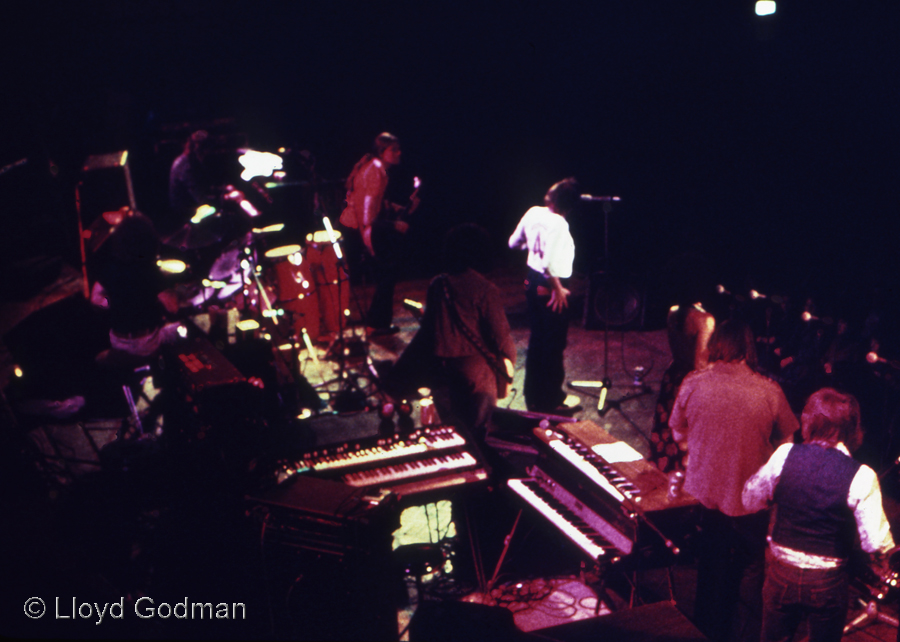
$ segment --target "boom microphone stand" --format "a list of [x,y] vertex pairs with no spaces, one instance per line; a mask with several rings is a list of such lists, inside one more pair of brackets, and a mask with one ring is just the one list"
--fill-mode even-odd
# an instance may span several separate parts
[[[603,377],[600,382],[569,382],[570,387],[598,388],[598,400],[597,411],[603,417],[610,408],[615,408],[633,427],[638,427],[622,409],[622,404],[629,401],[652,392],[651,388],[643,383],[643,376],[647,376],[642,368],[636,368],[634,373],[635,385],[639,386],[639,390],[614,400],[608,398],[608,394],[612,386],[609,370],[610,285],[609,222],[609,215],[612,210],[613,203],[621,202],[621,198],[617,196],[595,196],[588,194],[583,194],[580,199],[587,202],[601,202],[603,209],[603,249],[604,253],[603,266],[603,273],[605,284],[603,294],[604,316],[603,340],[604,346],[604,356]],[[624,329],[623,331],[622,344],[624,365]],[[585,302],[586,306],[590,305],[590,294]]]

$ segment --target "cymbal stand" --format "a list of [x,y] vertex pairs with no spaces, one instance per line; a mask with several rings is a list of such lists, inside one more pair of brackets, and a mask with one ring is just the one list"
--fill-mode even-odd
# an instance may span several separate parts
[[[843,631],[844,636],[853,631],[861,630],[870,624],[881,623],[896,628],[900,628],[900,621],[895,617],[881,611],[881,606],[892,596],[898,584],[898,573],[895,569],[896,561],[886,569],[882,569],[877,571],[873,568],[866,567],[870,575],[864,574],[855,578],[861,586],[864,597],[857,596],[856,600],[863,608],[862,612],[846,624]],[[896,556],[897,547],[888,552],[891,562]]]
[[868,601],[858,598],[859,603],[864,607],[864,611],[850,622],[845,625],[844,630],[844,635],[854,631],[862,629],[870,624],[877,623],[881,623],[896,628],[900,627],[900,621],[896,618],[885,613],[880,610],[878,601],[872,598]]
[[[337,261],[337,295],[334,303],[338,308],[337,313],[338,335],[328,350],[328,354],[336,355],[338,367],[337,376],[330,380],[326,380],[314,387],[319,388],[339,384],[338,391],[326,390],[336,410],[359,410],[366,406],[367,398],[366,391],[359,384],[359,377],[354,375],[348,367],[348,359],[351,349],[348,345],[345,337],[346,325],[346,317],[342,308],[342,288],[348,285],[346,260],[340,241],[334,231],[329,218],[321,209],[317,190],[314,196],[314,209],[320,213]],[[366,361],[370,368],[370,375],[377,375],[371,365],[367,340],[363,336],[363,342]]]

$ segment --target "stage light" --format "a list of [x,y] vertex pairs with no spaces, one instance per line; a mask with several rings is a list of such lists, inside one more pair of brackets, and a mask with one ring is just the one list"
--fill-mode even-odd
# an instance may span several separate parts
[[245,168],[241,174],[241,178],[246,181],[250,181],[253,177],[270,177],[275,170],[281,170],[283,167],[283,160],[279,155],[266,152],[261,152],[247,149],[239,158],[239,163]]
[[760,16],[773,15],[776,11],[776,2],[773,0],[758,0],[755,4],[755,9],[756,15]]
[[15,367],[14,365],[14,373],[15,377],[20,378],[24,377],[24,373],[20,366],[16,365]]

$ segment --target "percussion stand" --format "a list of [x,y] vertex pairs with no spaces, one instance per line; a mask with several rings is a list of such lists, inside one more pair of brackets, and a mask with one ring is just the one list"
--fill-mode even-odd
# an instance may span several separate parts
[[[334,303],[337,307],[338,336],[328,349],[327,354],[337,356],[338,371],[336,377],[318,384],[317,388],[338,383],[340,387],[335,391],[328,390],[329,397],[334,399],[332,404],[336,410],[359,410],[365,407],[367,395],[360,386],[357,378],[347,365],[350,349],[345,337],[346,325],[346,316],[342,308],[342,288],[349,287],[347,264],[340,241],[335,234],[328,217],[323,212],[322,217],[325,228],[329,235],[329,240],[335,253],[337,272],[337,295]],[[378,377],[370,361],[367,337],[363,336],[363,351],[372,376]],[[359,309],[359,301],[351,289],[351,295]]]

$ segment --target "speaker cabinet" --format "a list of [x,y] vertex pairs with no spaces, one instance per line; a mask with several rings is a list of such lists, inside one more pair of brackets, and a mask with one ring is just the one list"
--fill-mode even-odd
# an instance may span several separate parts
[[584,316],[583,323],[585,328],[591,330],[610,328],[633,329],[643,326],[644,312],[644,297],[637,287],[619,277],[598,272],[591,275],[589,283],[588,294],[585,300]]

